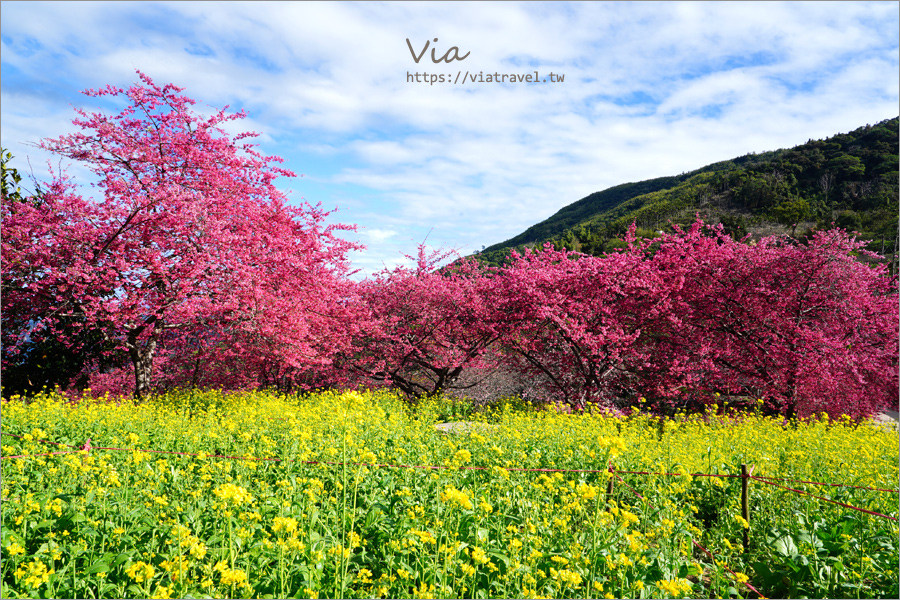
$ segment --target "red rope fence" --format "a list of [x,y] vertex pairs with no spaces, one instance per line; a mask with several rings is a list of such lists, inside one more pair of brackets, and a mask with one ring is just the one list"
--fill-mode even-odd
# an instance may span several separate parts
[[[800,490],[780,485],[757,476],[750,476],[749,478],[771,486],[777,487],[789,491],[810,496],[814,498],[835,504],[854,510],[872,515],[881,517],[896,521],[899,519],[897,518],[874,511],[854,506],[848,504]],[[889,492],[894,490],[885,490]]]
[[770,481],[779,481],[797,483],[801,483],[813,485],[837,487],[846,487],[865,490],[887,492],[896,493],[900,493],[900,490],[879,488],[838,483],[827,483],[803,480],[770,477],[766,476],[758,476],[758,478]]
[[[332,461],[301,461],[286,458],[241,456],[155,450],[149,449],[143,450],[113,447],[92,447],[90,437],[82,447],[40,439],[32,440],[43,443],[73,448],[77,450],[41,454],[2,456],[1,459],[45,456],[95,450],[155,453],[188,456],[201,456],[232,460],[247,460],[273,462],[298,462],[304,464],[317,464],[359,466],[378,468],[403,468],[433,470],[489,470],[494,467],[484,466],[414,465],[406,464],[372,463]],[[794,482],[823,486],[842,487],[900,494],[900,490],[879,488],[846,484],[818,482],[802,480],[737,474],[724,474],[690,473],[690,477],[710,477],[751,479],[772,486],[811,497],[864,513],[896,521],[898,518],[864,508],[858,507],[800,490],[775,483],[775,481]],[[669,472],[634,471],[618,470],[611,466],[606,469],[564,469],[508,467],[505,471],[549,473],[598,473],[609,472],[641,498],[644,498],[621,478],[620,474],[668,476],[680,477],[686,474]],[[0,433],[0,435],[20,438],[24,438],[23,434]]]
[[[700,544],[695,539],[691,538],[693,545],[705,553],[713,562],[715,565],[716,561],[715,556],[707,549]],[[749,581],[743,581],[742,584],[761,598],[765,597],[762,593],[757,590]],[[739,581],[737,574],[729,567],[723,563],[722,563],[725,569],[729,571],[735,578],[735,581]]]
[[[728,565],[722,562],[722,566],[735,577],[735,581],[740,583],[759,597],[764,598],[763,594],[756,589],[749,581],[741,581],[738,577],[737,573],[731,569]],[[647,502],[644,496],[626,482],[617,474],[623,472],[614,469],[611,462],[608,470],[624,485],[643,501]],[[703,552],[716,564],[716,558],[708,549],[703,546],[692,537],[691,541],[694,546]],[[649,506],[653,506],[648,503]]]
[[[309,465],[322,464],[339,466],[344,465],[396,469],[422,469],[435,470],[452,469],[474,471],[486,471],[494,467],[474,466],[421,465],[304,460],[285,458],[250,456],[234,456],[226,454],[208,454],[204,452],[179,452],[172,450],[145,450],[134,448],[126,448],[91,446],[90,437],[81,447],[48,440],[36,439],[32,441],[75,449],[72,453],[81,450],[105,450],[125,452],[144,452],[156,454],[172,454],[182,456],[204,456],[208,458],[221,458],[229,460],[251,460],[273,462],[298,462]],[[826,500],[828,499],[795,489],[777,485],[772,482],[779,481],[836,487],[843,487],[880,492],[900,493],[900,490],[872,487],[842,483],[831,483],[757,475],[753,476],[727,473],[679,473],[663,471],[626,471],[618,469],[551,469],[547,468],[503,467],[507,471],[535,473],[612,473],[619,475],[656,475],[668,477],[716,477],[734,479],[755,479],[760,482]],[[49,456],[53,454],[63,454],[67,452],[53,452],[46,454],[26,454],[11,456],[0,456],[0,458],[27,458],[35,456]],[[25,436],[12,433],[0,433],[0,435],[24,439]]]

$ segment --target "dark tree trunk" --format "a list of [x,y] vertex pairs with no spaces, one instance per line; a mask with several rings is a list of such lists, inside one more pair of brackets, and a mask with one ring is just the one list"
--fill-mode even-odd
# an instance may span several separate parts
[[128,350],[134,367],[135,377],[135,397],[139,399],[145,397],[149,394],[151,386],[152,366],[157,344],[155,337],[152,337],[144,342],[139,341],[129,336]]

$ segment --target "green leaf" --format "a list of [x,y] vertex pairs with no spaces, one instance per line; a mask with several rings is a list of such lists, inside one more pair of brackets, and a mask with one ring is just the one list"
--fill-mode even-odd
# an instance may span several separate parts
[[509,562],[509,558],[504,554],[498,551],[490,550],[487,553],[487,554],[503,564],[504,569],[502,569],[503,573],[508,568]]
[[798,555],[798,549],[792,537],[788,535],[785,535],[776,539],[773,544],[773,549],[778,553],[786,557],[792,557]]
[[117,567],[130,559],[129,555],[125,553],[120,553],[113,562],[112,565],[113,568]]
[[110,570],[110,566],[106,562],[101,560],[94,563],[85,573],[89,575],[99,572],[107,572]]

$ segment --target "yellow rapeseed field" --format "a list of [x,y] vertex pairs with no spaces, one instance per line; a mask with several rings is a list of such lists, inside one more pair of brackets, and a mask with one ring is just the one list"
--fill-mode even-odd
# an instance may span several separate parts
[[[510,402],[472,414],[487,424],[456,435],[441,434],[434,426],[448,411],[449,401],[436,399],[412,407],[387,392],[322,393],[292,398],[273,394],[184,391],[136,403],[87,399],[72,404],[56,392],[2,403],[2,597],[16,597],[399,597],[756,597],[756,591],[769,596],[898,597],[898,495],[898,483],[898,436],[896,431],[850,420],[791,422],[751,414],[682,416],[664,421],[645,415],[561,414]],[[750,479],[750,522],[741,514],[741,463],[775,483],[876,513],[870,514]]]

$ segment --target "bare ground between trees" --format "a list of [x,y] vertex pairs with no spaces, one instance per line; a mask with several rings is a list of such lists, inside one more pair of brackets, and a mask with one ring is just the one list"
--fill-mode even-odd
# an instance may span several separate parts
[[[474,432],[487,433],[496,426],[482,422],[468,421],[455,421],[435,424],[435,429],[440,433],[445,434],[470,434]],[[893,410],[888,410],[879,413],[873,417],[874,425],[888,428],[892,428],[896,430],[900,429],[900,412]]]
[[873,419],[876,424],[891,428],[897,429],[900,424],[900,412],[893,410],[887,410],[877,414]]

